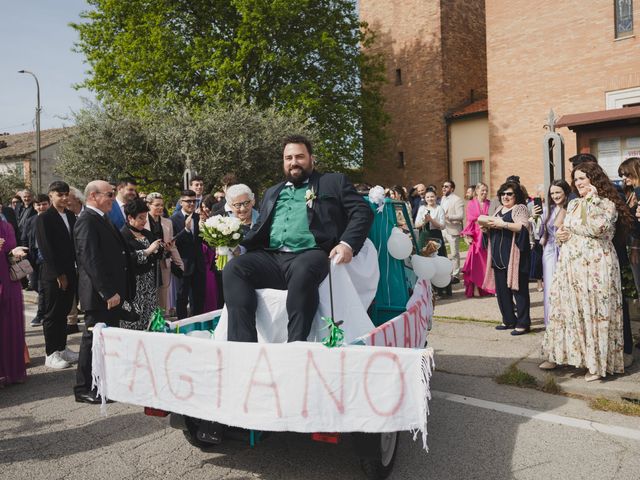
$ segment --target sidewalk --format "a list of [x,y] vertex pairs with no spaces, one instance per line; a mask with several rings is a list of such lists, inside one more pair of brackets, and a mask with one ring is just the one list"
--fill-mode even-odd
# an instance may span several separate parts
[[[466,298],[462,282],[454,286],[453,298],[436,301],[433,329],[430,334],[430,344],[436,351],[436,369],[450,373],[494,378],[504,372],[512,363],[516,363],[518,368],[534,376],[541,385],[551,374],[565,393],[588,397],[604,397],[613,399],[628,398],[640,400],[640,349],[634,348],[635,363],[622,375],[614,375],[603,380],[588,383],[583,379],[585,371],[569,367],[564,367],[549,371],[540,370],[538,366],[542,361],[540,349],[544,333],[543,310],[543,293],[536,291],[536,283],[530,283],[531,301],[532,333],[516,337],[511,336],[509,331],[498,331],[493,328],[502,320],[495,297]],[[632,321],[633,337],[638,338],[640,330],[640,322]]]

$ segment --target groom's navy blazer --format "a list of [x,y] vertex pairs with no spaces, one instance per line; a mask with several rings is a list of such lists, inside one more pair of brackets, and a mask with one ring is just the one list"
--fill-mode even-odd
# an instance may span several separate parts
[[[311,208],[307,207],[307,214],[310,231],[314,235],[317,245],[328,253],[335,246],[342,241],[346,242],[353,250],[354,255],[358,253],[367,237],[373,220],[373,213],[366,201],[355,189],[345,175],[337,173],[319,173],[315,171],[310,176],[307,189],[313,190],[316,197],[313,201]],[[286,182],[281,182],[267,190],[262,201],[258,220],[243,240],[242,245],[251,250],[269,247],[270,230],[277,199]]]

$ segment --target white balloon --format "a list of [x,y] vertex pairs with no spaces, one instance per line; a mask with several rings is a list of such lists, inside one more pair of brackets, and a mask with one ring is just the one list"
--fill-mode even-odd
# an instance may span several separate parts
[[436,275],[440,275],[442,276],[447,275],[451,275],[453,271],[453,263],[446,257],[441,256],[437,256],[433,259],[435,260]]
[[413,246],[410,238],[399,229],[394,227],[388,240],[387,247],[390,255],[394,258],[399,260],[403,260],[410,256],[413,250]]
[[429,281],[434,277],[436,273],[436,269],[435,264],[432,258],[422,256],[418,255],[412,255],[412,264],[414,272],[419,278]]
[[431,280],[431,282],[435,287],[440,288],[444,288],[448,286],[451,281],[451,275],[448,273],[445,274],[437,273],[436,274]]

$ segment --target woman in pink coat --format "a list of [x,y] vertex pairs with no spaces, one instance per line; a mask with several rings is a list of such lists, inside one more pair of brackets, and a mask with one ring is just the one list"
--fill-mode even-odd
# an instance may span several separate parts
[[487,185],[480,182],[476,186],[473,198],[468,203],[466,209],[467,226],[460,234],[466,237],[469,244],[469,248],[463,268],[464,277],[465,293],[466,297],[473,297],[477,288],[479,296],[485,296],[492,295],[496,292],[489,290],[485,290],[481,288],[485,277],[487,257],[487,249],[483,246],[482,233],[476,219],[481,215],[487,215],[489,210],[488,189]]

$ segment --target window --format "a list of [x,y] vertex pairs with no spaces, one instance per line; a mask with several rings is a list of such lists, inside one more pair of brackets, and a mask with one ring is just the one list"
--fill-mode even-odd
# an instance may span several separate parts
[[404,153],[405,152],[402,151],[398,152],[398,168],[405,168],[406,164],[405,163]]
[[397,86],[402,85],[402,70],[400,69],[396,69],[395,72],[395,85]]
[[626,107],[635,106],[640,103],[640,87],[635,87],[631,88],[607,92],[605,93],[606,109],[614,109]]
[[465,183],[467,186],[471,185],[475,185],[480,182],[483,182],[483,160],[470,160],[465,162],[466,170],[466,176]]
[[633,35],[633,0],[614,0],[615,12],[615,39],[628,37]]

